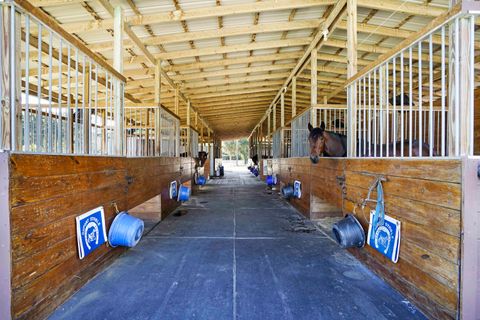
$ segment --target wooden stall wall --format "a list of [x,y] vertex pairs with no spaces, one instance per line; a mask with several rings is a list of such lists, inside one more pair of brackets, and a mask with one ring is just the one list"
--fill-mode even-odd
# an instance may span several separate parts
[[311,184],[310,190],[311,194],[310,215],[311,220],[332,216],[342,216],[342,188],[344,177],[344,168],[345,164],[344,159],[334,158],[326,158],[321,160],[318,164],[311,164]]
[[162,208],[166,216],[177,204],[167,199],[168,182],[180,176],[180,167],[183,167],[182,178],[186,180],[191,178],[192,159],[164,158],[136,158],[132,159],[113,157],[66,156],[11,154],[10,159],[10,200],[12,263],[12,318],[17,319],[43,319],[74,292],[125,250],[103,246],[81,260],[78,257],[76,240],[75,217],[100,205],[104,206],[107,226],[107,231],[114,217],[114,209],[111,204],[115,202],[120,210],[132,208],[158,194],[162,193]]
[[[349,251],[403,294],[427,315],[430,319],[456,319],[458,309],[459,273],[461,218],[461,160],[369,159],[345,159],[345,171],[346,194],[344,202],[345,213],[352,213],[356,204],[360,203],[367,195],[368,189],[377,175],[382,175],[388,179],[383,185],[384,189],[385,210],[387,214],[401,221],[401,238],[400,257],[398,263],[394,264],[368,245],[361,249],[353,249]],[[357,207],[356,215],[366,231],[368,228],[369,208],[374,210],[375,204],[371,203],[364,211]],[[371,196],[376,200],[376,192]]]
[[291,199],[290,201],[293,206],[302,213],[305,217],[310,218],[310,183],[311,179],[310,174],[311,166],[311,162],[309,158],[282,158],[280,159],[271,159],[272,163],[273,173],[276,173],[280,186],[291,183],[292,185],[295,180],[301,181],[302,185],[302,197],[299,199]]

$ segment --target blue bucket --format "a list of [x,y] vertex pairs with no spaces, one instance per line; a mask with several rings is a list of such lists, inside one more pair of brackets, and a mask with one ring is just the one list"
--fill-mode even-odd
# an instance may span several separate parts
[[277,184],[277,181],[276,176],[270,175],[269,174],[266,178],[266,182],[268,186],[272,186]]
[[123,246],[128,247],[133,247],[137,245],[141,238],[144,230],[144,222],[140,219],[137,218],[130,215],[126,212],[120,212],[115,218],[110,228],[108,237],[109,243],[111,247]]
[[294,189],[292,185],[286,185],[281,189],[282,195],[284,198],[288,199],[294,196]]
[[197,185],[204,185],[206,184],[206,180],[205,176],[199,176],[197,180]]
[[257,168],[253,168],[255,169],[251,172],[253,173],[255,177],[258,177],[259,173],[259,170]]
[[190,196],[190,188],[189,188],[186,186],[181,185],[178,191],[178,196],[177,201],[188,201]]

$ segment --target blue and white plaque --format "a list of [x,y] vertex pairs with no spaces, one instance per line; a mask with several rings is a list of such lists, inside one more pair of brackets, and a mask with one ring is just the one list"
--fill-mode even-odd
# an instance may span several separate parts
[[371,227],[374,225],[374,220],[375,210],[370,211],[370,221],[368,233],[367,243],[372,247],[381,253],[395,263],[397,263],[399,256],[400,240],[401,234],[400,232],[401,222],[389,216],[385,215],[383,224],[377,223],[375,228]]
[[77,241],[79,254],[79,258],[82,259],[87,255],[103,244],[107,241],[105,222],[104,214],[104,210],[103,205],[99,207],[81,215],[76,217],[77,237]]

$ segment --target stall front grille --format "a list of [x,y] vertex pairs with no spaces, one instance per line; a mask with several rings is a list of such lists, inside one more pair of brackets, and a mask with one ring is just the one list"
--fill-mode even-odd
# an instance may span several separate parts
[[457,157],[463,154],[474,154],[474,150],[479,153],[478,141],[474,140],[475,127],[480,123],[474,122],[476,109],[480,109],[474,105],[474,93],[479,80],[475,63],[475,50],[480,48],[478,44],[479,35],[475,28],[476,15],[458,13],[430,30],[407,46],[356,77],[347,87],[348,96],[350,127],[351,135],[349,139],[349,156],[356,157]]
[[0,95],[4,105],[0,113],[0,148],[20,152],[67,154],[117,155],[122,155],[124,150],[123,121],[124,78],[104,63],[100,63],[91,52],[84,51],[55,31],[39,17],[27,12],[15,3],[0,3],[0,33],[3,37],[0,59],[0,71],[5,81],[0,81]]
[[318,107],[308,108],[292,120],[291,125],[291,157],[305,157],[310,155],[310,150],[308,138],[309,136],[308,123],[312,124],[312,126],[317,127],[324,123],[325,125],[325,130],[345,135],[347,134],[347,110],[346,106],[340,105],[325,105]]
[[161,107],[157,106],[130,106],[125,108],[125,119],[126,155],[130,157],[149,156],[158,156],[173,157],[177,156],[179,133],[179,120]]

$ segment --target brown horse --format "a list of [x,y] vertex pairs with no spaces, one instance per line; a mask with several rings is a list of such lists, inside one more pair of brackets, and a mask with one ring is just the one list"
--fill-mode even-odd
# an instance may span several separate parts
[[208,153],[204,151],[199,151],[198,153],[198,157],[196,157],[194,158],[195,164],[195,168],[203,167],[204,166],[207,159]]
[[333,157],[346,157],[347,153],[347,136],[345,135],[332,132],[325,130],[325,124],[323,121],[320,126],[321,127],[315,128],[309,123],[308,125],[308,129],[310,133],[308,138],[310,145],[310,160],[314,163],[318,163],[320,156]]
[[[308,129],[310,133],[308,138],[310,146],[310,160],[314,163],[318,163],[320,156],[333,157],[347,157],[347,136],[325,130],[325,123],[323,121],[319,128],[314,128],[309,122]],[[381,151],[383,157],[402,157],[402,147],[404,156],[409,156],[409,150],[410,140],[405,140],[402,144],[400,141],[388,144],[388,155],[387,152],[387,145],[371,144],[370,149],[367,144],[365,153],[361,153],[360,157],[379,156]],[[412,156],[416,157],[420,156],[420,149],[422,156],[429,156],[429,145],[426,143],[421,143],[413,139],[412,144]],[[357,144],[363,152],[363,141],[359,140]],[[433,151],[433,156],[437,155],[435,151]]]

